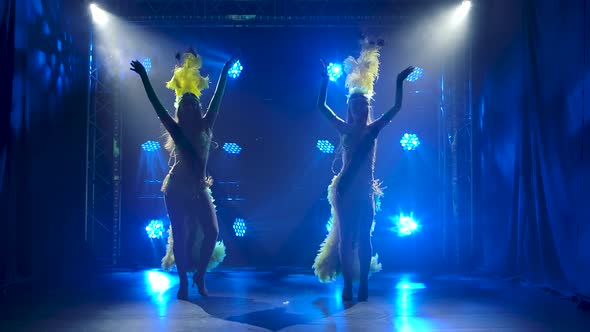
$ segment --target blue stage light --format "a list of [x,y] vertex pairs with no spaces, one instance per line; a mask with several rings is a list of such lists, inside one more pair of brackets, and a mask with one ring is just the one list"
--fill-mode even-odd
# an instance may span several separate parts
[[400,143],[404,150],[409,151],[416,150],[421,143],[417,135],[409,133],[405,133],[402,137],[400,141]]
[[228,154],[240,154],[240,153],[242,149],[238,144],[234,143],[224,143],[223,148]]
[[412,212],[409,216],[405,216],[402,212],[398,216],[388,217],[395,225],[390,229],[394,232],[399,236],[402,237],[411,235],[417,232],[420,228],[419,221],[415,220]]
[[160,143],[156,141],[147,141],[141,145],[142,149],[147,152],[151,152],[156,151],[160,149]]
[[325,140],[318,140],[316,144],[316,147],[323,153],[330,154],[334,152],[335,147],[329,141]]
[[423,74],[423,68],[419,67],[415,67],[414,71],[405,79],[410,82],[414,82],[421,78]]
[[327,70],[328,76],[330,80],[335,82],[336,81],[343,75],[343,69],[341,64],[338,64],[330,63],[327,68]]
[[151,220],[149,224],[147,225],[145,229],[149,238],[152,239],[159,239],[163,238],[164,230],[164,224],[162,220]]
[[246,228],[245,220],[241,218],[236,218],[234,222],[233,227],[235,234],[238,237],[244,237],[246,232],[247,226]]
[[145,68],[147,73],[149,73],[151,69],[152,65],[151,59],[149,58],[144,58],[142,61],[142,63]]
[[146,276],[148,288],[148,292],[152,295],[157,297],[158,299],[170,288],[172,283],[168,274],[162,272],[156,271],[147,271]]
[[327,222],[326,225],[326,229],[329,233],[332,229],[333,225],[333,217],[330,217]]
[[243,67],[240,62],[241,61],[237,60],[228,71],[228,75],[232,78],[234,78],[234,79],[239,77],[243,69]]

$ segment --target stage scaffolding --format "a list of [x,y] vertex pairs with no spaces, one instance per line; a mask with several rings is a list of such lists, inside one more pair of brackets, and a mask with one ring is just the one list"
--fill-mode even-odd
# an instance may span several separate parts
[[[410,2],[359,0],[237,0],[156,0],[116,1],[102,1],[106,10],[137,25],[152,27],[178,25],[186,27],[229,27],[233,26],[278,27],[334,26],[393,27],[410,22],[417,13]],[[468,42],[465,50],[451,63],[443,66],[440,84],[439,141],[439,173],[442,183],[439,200],[442,252],[445,261],[459,268],[470,267],[477,248],[476,229],[473,217],[473,153],[471,83],[471,50]],[[109,63],[113,58],[99,58],[91,43],[89,65],[87,140],[87,171],[85,239],[101,262],[108,265],[115,265],[119,263],[121,241],[121,178],[123,155],[121,140],[123,127],[121,110],[118,106],[120,78],[115,72],[110,72],[108,68],[117,68],[118,64]]]

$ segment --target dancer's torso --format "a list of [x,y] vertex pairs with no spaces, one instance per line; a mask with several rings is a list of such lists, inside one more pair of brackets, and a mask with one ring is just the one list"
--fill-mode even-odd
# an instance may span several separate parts
[[188,152],[190,147],[183,146],[176,144],[173,156],[175,160],[169,172],[171,182],[170,185],[182,185],[191,186],[195,185],[200,186],[204,185],[206,177],[206,171],[211,143],[212,133],[210,129],[204,129],[199,134],[188,137],[196,153],[196,159]]
[[370,131],[368,126],[351,133],[343,134],[341,138],[343,149],[343,164],[338,185],[338,192],[342,194],[344,193],[351,194],[357,193],[364,196],[366,194],[372,192],[372,188],[374,177],[374,167],[373,158],[376,147],[376,134]]

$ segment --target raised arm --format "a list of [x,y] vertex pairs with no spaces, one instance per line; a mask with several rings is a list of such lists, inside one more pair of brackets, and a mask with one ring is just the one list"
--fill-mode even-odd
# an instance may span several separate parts
[[164,126],[167,131],[169,131],[171,135],[178,129],[178,125],[171,117],[168,112],[161,103],[158,98],[152,86],[146,71],[143,65],[136,60],[131,62],[131,70],[139,74],[143,84],[149,100],[151,103],[157,115],[160,119]]
[[235,63],[237,59],[233,58],[226,62],[221,72],[216,88],[214,95],[212,99],[208,108],[207,112],[204,117],[210,128],[213,127],[215,121],[219,111],[220,104],[223,97],[226,85],[229,70],[234,63]]
[[326,67],[324,62],[322,60],[322,68],[323,66],[322,75],[322,79],[319,96],[317,102],[317,106],[320,111],[339,132],[342,133],[346,132],[348,126],[345,121],[338,117],[329,107],[326,102],[327,98],[327,90],[329,79]]
[[406,78],[414,71],[414,67],[408,67],[403,71],[399,73],[397,77],[396,88],[396,98],[394,106],[391,108],[379,118],[369,125],[378,132],[384,128],[395,116],[400,110],[402,105],[403,93],[403,83]]
[[175,143],[181,146],[187,147],[189,149],[188,153],[195,154],[195,152],[190,142],[182,132],[178,125],[163,106],[159,100],[152,86],[144,66],[136,60],[131,62],[131,70],[139,74],[142,80],[145,90],[152,105],[157,115],[165,128],[170,134]]

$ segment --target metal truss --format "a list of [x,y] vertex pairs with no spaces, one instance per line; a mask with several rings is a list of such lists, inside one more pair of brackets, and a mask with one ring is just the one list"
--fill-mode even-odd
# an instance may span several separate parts
[[109,63],[113,58],[98,58],[91,42],[90,51],[90,58],[87,115],[86,193],[85,228],[85,240],[89,245],[98,261],[103,264],[112,265],[118,264],[120,253],[121,197],[121,130],[121,113],[117,103],[119,99],[119,76],[107,68],[118,68]]
[[411,17],[417,7],[413,1],[377,0],[136,0],[118,4],[119,9],[115,14],[130,21],[153,25],[170,24],[193,25],[221,25],[228,26],[259,25],[263,26],[286,25],[356,25],[360,24],[377,26],[394,24]]

